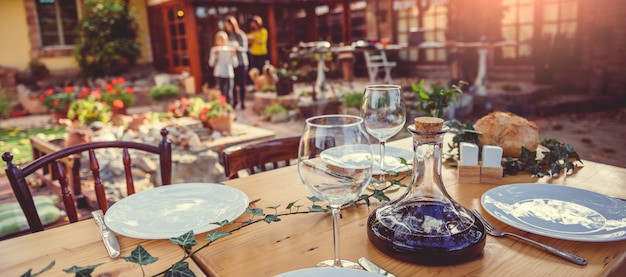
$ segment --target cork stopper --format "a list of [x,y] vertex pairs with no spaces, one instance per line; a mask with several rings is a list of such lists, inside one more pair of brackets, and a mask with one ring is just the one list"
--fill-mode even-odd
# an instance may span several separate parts
[[440,118],[432,117],[416,117],[414,120],[415,129],[418,131],[427,132],[435,132],[441,130],[443,127],[444,120]]

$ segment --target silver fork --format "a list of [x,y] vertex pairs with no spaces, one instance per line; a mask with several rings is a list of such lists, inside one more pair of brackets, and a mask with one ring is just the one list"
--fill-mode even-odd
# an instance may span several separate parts
[[561,249],[553,247],[525,237],[512,233],[501,230],[497,228],[484,218],[475,208],[472,212],[483,224],[487,233],[495,237],[501,237],[507,235],[513,236],[534,244],[546,250],[555,255],[580,265],[587,265],[587,260],[579,256]]

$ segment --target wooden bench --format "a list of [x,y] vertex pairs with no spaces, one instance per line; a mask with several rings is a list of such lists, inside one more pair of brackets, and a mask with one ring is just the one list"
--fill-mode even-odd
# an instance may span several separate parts
[[391,84],[392,82],[391,73],[391,69],[397,66],[397,63],[393,61],[388,61],[384,50],[364,50],[364,56],[369,77],[372,84],[374,84],[376,80],[377,75],[381,71],[385,73],[384,82]]

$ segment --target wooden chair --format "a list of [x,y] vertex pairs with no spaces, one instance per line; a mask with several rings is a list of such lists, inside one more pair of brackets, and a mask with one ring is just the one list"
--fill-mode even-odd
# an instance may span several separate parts
[[232,146],[224,150],[222,154],[226,177],[230,179],[239,178],[238,172],[245,169],[249,174],[253,174],[277,168],[284,164],[284,166],[290,165],[292,159],[297,159],[300,136],[268,140],[259,142],[255,142],[239,146]]
[[388,61],[385,50],[364,50],[364,56],[369,77],[372,84],[374,84],[377,76],[380,71],[385,73],[384,81],[390,84],[392,83],[391,73],[391,69],[397,66],[397,63],[393,61]]
[[171,145],[167,138],[168,132],[165,128],[161,130],[162,139],[158,146],[128,141],[114,141],[90,142],[76,145],[39,157],[22,168],[14,164],[12,152],[5,152],[1,157],[7,164],[6,173],[13,191],[18,202],[23,210],[31,232],[43,231],[43,226],[36,210],[32,195],[25,178],[38,170],[52,165],[53,178],[59,181],[63,201],[66,212],[71,223],[78,221],[78,215],[75,203],[67,179],[67,169],[62,160],[87,150],[89,154],[89,163],[94,182],[94,187],[99,208],[104,212],[108,209],[108,205],[103,184],[100,175],[99,166],[95,150],[105,148],[118,148],[122,150],[123,161],[128,195],[135,193],[131,169],[131,160],[128,149],[141,150],[159,155],[162,185],[167,185],[171,183],[172,166],[171,153]]

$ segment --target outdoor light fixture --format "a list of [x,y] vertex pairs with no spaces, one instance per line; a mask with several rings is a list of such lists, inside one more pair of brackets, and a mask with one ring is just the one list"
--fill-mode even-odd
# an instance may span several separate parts
[[176,12],[176,14],[178,17],[179,18],[183,18],[184,14],[184,12],[180,7]]

